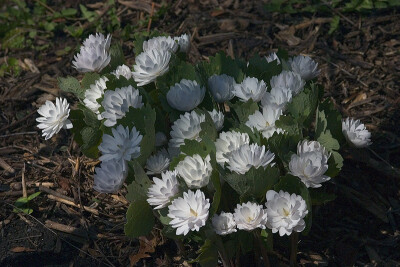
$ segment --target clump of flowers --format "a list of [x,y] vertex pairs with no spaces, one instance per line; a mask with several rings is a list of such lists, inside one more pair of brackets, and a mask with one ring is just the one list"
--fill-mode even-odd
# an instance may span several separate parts
[[[196,242],[202,247],[197,262],[218,265],[218,254],[224,264],[249,252],[244,249],[258,243],[261,251],[265,251],[264,245],[273,241],[275,234],[293,236],[310,231],[313,197],[326,198],[323,191],[319,189],[338,174],[344,162],[339,152],[344,140],[354,147],[365,147],[371,144],[371,135],[360,121],[348,118],[342,121],[339,113],[328,100],[324,100],[315,78],[319,75],[318,64],[311,57],[301,55],[289,58],[279,52],[265,57],[256,56],[248,61],[229,58],[223,53],[218,53],[207,61],[190,64],[186,59],[190,46],[190,37],[185,34],[177,37],[159,36],[135,44],[137,53],[134,66],[110,64],[110,62],[123,62],[123,58],[113,58],[109,53],[112,36],[90,35],[72,63],[79,72],[87,72],[81,82],[72,77],[60,80],[60,87],[75,94],[83,103],[71,111],[65,99],[57,98],[55,105],[48,101],[39,109],[38,127],[43,130],[43,135],[47,140],[62,129],[71,129],[84,155],[102,161],[95,170],[93,188],[100,193],[113,193],[126,186],[130,203],[125,231],[131,238],[148,234],[157,219],[157,228],[162,228],[168,237]],[[81,84],[81,90],[68,88],[72,84]],[[263,253],[263,259],[267,265],[267,256]]]

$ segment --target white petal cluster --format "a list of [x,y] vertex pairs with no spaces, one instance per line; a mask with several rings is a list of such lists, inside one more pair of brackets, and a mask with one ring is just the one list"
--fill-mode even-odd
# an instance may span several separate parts
[[180,119],[176,120],[172,126],[172,131],[170,132],[171,138],[170,143],[170,147],[179,148],[183,144],[185,139],[201,141],[201,139],[199,136],[201,129],[201,123],[205,121],[205,115],[200,115],[193,111],[191,113],[187,112],[183,115],[180,116]]
[[162,132],[156,132],[155,137],[155,146],[158,147],[165,145],[167,142],[168,141],[166,135]]
[[180,161],[176,167],[176,169],[180,177],[182,177],[187,185],[191,189],[197,189],[201,188],[205,186],[209,183],[210,177],[212,173],[212,167],[210,162],[210,158],[209,154],[204,160],[200,155],[196,154],[192,156],[186,156],[184,160]]
[[221,132],[218,139],[217,139],[215,143],[216,149],[216,160],[222,167],[226,161],[227,163],[230,153],[236,150],[245,144],[249,144],[251,142],[247,133],[242,133],[234,131],[230,131],[228,132]]
[[174,41],[179,45],[179,51],[185,53],[187,53],[189,51],[190,47],[190,38],[188,34],[182,34],[182,35],[178,37],[174,37]]
[[290,236],[293,231],[300,232],[304,230],[306,225],[305,224],[304,218],[308,213],[306,202],[304,200],[301,196],[294,194],[290,194],[281,190],[279,193],[270,189],[266,194],[266,212],[268,216],[267,227],[272,230],[272,233],[277,233],[278,231],[280,236],[286,235]]
[[111,40],[111,36],[107,34],[107,38],[104,38],[104,34],[98,33],[95,35],[91,35],[84,41],[79,53],[74,56],[73,66],[80,72],[91,72],[93,71],[98,72],[108,65],[111,59],[111,57],[108,52],[110,46]]
[[316,188],[321,187],[321,183],[330,180],[330,177],[323,174],[328,170],[328,160],[330,155],[325,149],[319,142],[315,141],[308,142],[306,139],[298,144],[297,150],[297,154],[292,155],[291,160],[289,164],[290,173],[295,176],[299,177],[304,184],[308,187]]
[[236,227],[236,223],[234,219],[234,217],[232,213],[228,213],[223,212],[222,211],[220,215],[215,214],[212,219],[212,223],[214,231],[219,235],[225,235],[236,232],[237,231]]
[[272,88],[279,87],[290,89],[293,95],[296,95],[302,91],[304,87],[305,83],[305,82],[299,74],[295,72],[291,71],[282,71],[279,75],[273,76],[270,81],[271,86]]
[[182,197],[175,199],[170,206],[168,206],[169,211],[168,216],[172,219],[170,224],[173,228],[177,228],[176,235],[186,235],[190,231],[199,231],[199,229],[205,225],[208,218],[210,205],[209,200],[210,199],[206,199],[204,193],[198,189],[195,193],[189,189],[188,193],[184,192]]
[[94,84],[91,84],[89,89],[85,91],[85,98],[83,101],[86,107],[87,107],[91,110],[96,114],[97,114],[99,120],[103,119],[102,118],[100,114],[99,109],[101,106],[97,101],[97,99],[99,99],[104,95],[104,91],[107,89],[106,84],[108,80],[108,78],[104,76],[96,80]]
[[294,57],[289,59],[288,62],[293,72],[298,73],[301,77],[303,79],[306,81],[310,80],[318,76],[320,72],[318,69],[318,63],[317,63],[308,56],[299,55],[299,56]]
[[171,87],[166,96],[169,105],[175,109],[182,111],[191,111],[196,107],[202,102],[205,95],[205,87],[201,87],[196,81],[187,80],[183,79],[178,83]]
[[243,144],[240,148],[235,150],[229,154],[228,161],[228,169],[239,174],[245,174],[251,167],[255,167],[257,169],[260,167],[266,168],[269,165],[273,166],[275,163],[271,164],[275,156],[274,154],[268,150],[266,152],[265,146],[260,146],[256,144]]
[[249,231],[253,230],[257,228],[265,229],[267,221],[267,215],[266,210],[264,210],[262,205],[258,205],[257,203],[247,202],[248,203],[238,204],[234,211],[234,218],[238,229],[243,230]]
[[127,66],[123,64],[123,65],[118,66],[114,72],[112,72],[117,78],[118,80],[120,76],[121,76],[125,77],[127,80],[131,79],[133,76],[131,69]]
[[210,111],[209,113],[213,121],[217,131],[219,131],[223,128],[224,120],[224,116],[223,112],[219,111],[218,111],[214,109],[211,113]]
[[136,57],[135,62],[133,75],[134,79],[138,86],[142,86],[150,83],[154,81],[158,77],[166,73],[169,69],[169,64],[171,57],[171,53],[167,50],[161,50],[154,49],[147,51],[143,52]]
[[270,53],[268,56],[265,56],[265,60],[266,59],[268,63],[272,62],[276,60],[278,65],[281,63],[279,58],[275,52]]
[[147,159],[146,164],[147,174],[159,174],[168,169],[168,168],[170,164],[170,160],[169,155],[166,149],[164,148],[159,151],[154,155],[151,156]]
[[285,87],[272,87],[271,92],[267,92],[261,101],[261,105],[264,107],[268,106],[272,106],[273,109],[278,110],[285,110],[286,104],[292,101],[292,91],[289,89]]
[[371,139],[371,134],[366,128],[364,124],[359,120],[355,120],[351,118],[346,118],[348,119],[342,120],[342,130],[343,134],[348,142],[350,144],[355,147],[360,148],[366,147],[370,145],[372,143],[370,137]]
[[110,127],[114,126],[117,120],[123,118],[128,111],[130,107],[139,108],[143,106],[142,100],[142,96],[139,95],[139,90],[135,89],[130,84],[129,86],[120,88],[116,88],[115,91],[109,90],[104,93],[104,98],[102,102],[102,106],[104,107],[104,112],[101,113],[102,118],[106,119],[104,123],[105,126]]
[[236,83],[233,77],[223,74],[221,75],[212,75],[208,80],[208,85],[210,89],[212,95],[214,99],[217,103],[222,103],[231,100],[234,96],[233,92]]
[[120,189],[126,178],[128,173],[126,170],[125,161],[119,161],[114,159],[107,161],[103,161],[100,166],[95,168],[94,183],[93,188],[97,191],[101,193],[112,193],[117,191]]
[[56,104],[55,104],[48,100],[37,111],[42,117],[35,118],[38,123],[37,127],[42,130],[42,136],[44,136],[46,140],[50,139],[53,135],[58,133],[62,128],[69,129],[73,127],[72,122],[68,119],[70,110],[69,105],[66,99],[56,98]]
[[102,142],[98,148],[102,152],[102,156],[99,159],[103,161],[115,160],[120,162],[124,161],[128,161],[132,159],[140,156],[140,143],[143,136],[137,131],[134,126],[130,132],[128,127],[124,128],[122,125],[118,125],[117,128],[112,128],[112,136],[107,134],[103,134]]
[[255,102],[259,102],[264,96],[267,90],[267,86],[263,80],[259,80],[256,78],[250,77],[248,77],[243,80],[241,84],[235,84],[234,86],[234,90],[233,92],[235,96],[239,97],[241,101],[245,102],[251,99]]
[[179,184],[177,178],[177,171],[166,171],[161,174],[162,179],[154,177],[153,180],[154,184],[148,189],[147,197],[148,196],[147,202],[153,206],[157,206],[153,209],[160,209],[166,207],[170,202],[171,198],[175,197],[179,192]]
[[176,52],[178,48],[178,44],[174,39],[169,36],[168,37],[162,36],[157,36],[159,37],[155,37],[143,42],[143,50],[144,52],[148,52],[152,50],[165,51],[172,53]]
[[282,115],[282,111],[281,109],[277,109],[272,106],[265,106],[267,107],[263,107],[262,112],[261,112],[257,110],[254,114],[250,115],[247,122],[246,121],[246,125],[254,130],[253,128],[261,132],[264,137],[268,139],[269,138],[276,132],[279,133],[284,133],[283,129],[278,128],[275,126],[275,122],[279,119],[280,115]]

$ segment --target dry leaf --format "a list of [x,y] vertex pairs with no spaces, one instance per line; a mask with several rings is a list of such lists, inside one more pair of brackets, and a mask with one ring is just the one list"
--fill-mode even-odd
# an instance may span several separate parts
[[15,247],[10,250],[10,251],[16,253],[27,252],[31,252],[36,250],[30,248],[24,247]]
[[151,257],[148,253],[153,253],[155,250],[156,245],[157,247],[157,239],[158,238],[154,237],[150,240],[149,241],[146,237],[142,236],[143,237],[139,237],[140,247],[138,253],[134,255],[130,255],[129,257],[130,261],[130,266],[135,266],[141,259]]
[[295,36],[295,31],[294,27],[289,27],[288,29],[282,30],[276,35],[280,40],[285,41],[286,41],[289,46],[294,46],[298,45],[301,41],[301,39],[300,38]]

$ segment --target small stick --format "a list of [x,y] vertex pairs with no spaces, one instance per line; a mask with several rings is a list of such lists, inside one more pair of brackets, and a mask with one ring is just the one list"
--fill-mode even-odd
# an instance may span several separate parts
[[74,199],[64,195],[51,189],[41,185],[39,186],[39,190],[55,196],[66,200],[72,202],[74,202]]
[[23,197],[26,198],[27,198],[27,188],[25,178],[25,168],[26,170],[25,161],[24,163],[22,173],[22,182],[21,180],[22,187]]
[[155,4],[156,3],[152,2],[152,7],[149,20],[147,30],[147,32],[150,32],[150,30],[152,22],[152,17],[154,13],[154,10]]
[[2,159],[0,157],[0,167],[1,167],[7,172],[10,174],[14,174],[15,172],[15,170],[6,162]]
[[[27,187],[38,187],[43,186],[48,188],[53,187],[55,187],[55,184],[52,182],[37,182],[29,181],[27,182],[26,183]],[[16,189],[18,188],[19,189],[21,185],[21,182],[12,182],[11,184],[10,182],[10,187]]]
[[[82,206],[71,201],[67,200],[66,199],[57,197],[53,195],[48,195],[48,198],[65,204],[79,208],[81,208]],[[100,215],[99,214],[98,210],[85,206],[83,206],[84,211],[85,210],[93,214],[98,215]]]
[[[8,196],[6,197],[13,196],[19,196],[24,193],[22,192],[24,191],[20,190],[18,191],[14,191],[0,192],[0,197],[3,197]],[[28,191],[27,189],[27,194],[33,194],[35,191],[35,189],[29,189]]]
[[290,238],[291,244],[290,264],[291,267],[299,266],[297,264],[297,256],[298,244],[298,240],[299,234],[296,232],[292,232],[292,234]]
[[0,138],[4,138],[13,136],[24,135],[38,134],[39,133],[35,131],[32,131],[28,132],[21,132],[8,134],[4,135],[0,135]]

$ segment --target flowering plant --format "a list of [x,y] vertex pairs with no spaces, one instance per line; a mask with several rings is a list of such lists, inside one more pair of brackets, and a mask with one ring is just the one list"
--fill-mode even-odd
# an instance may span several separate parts
[[370,134],[361,122],[351,119],[343,120],[329,99],[323,100],[323,88],[314,82],[319,73],[317,62],[306,56],[289,57],[283,50],[265,57],[255,56],[248,61],[227,57],[223,52],[193,65],[186,61],[186,54],[190,48],[189,36],[171,37],[157,36],[143,42],[136,42],[136,62],[132,69],[125,65],[122,49],[117,45],[111,45],[111,37],[96,33],[85,40],[79,54],[75,58],[73,64],[78,71],[86,73],[80,82],[75,77],[59,78],[59,86],[63,91],[73,93],[79,100],[77,108],[70,111],[67,101],[58,98],[55,106],[51,101],[39,109],[38,125],[47,140],[63,128],[71,130],[84,155],[103,161],[94,174],[94,189],[103,193],[117,192],[125,183],[128,191],[126,198],[130,201],[124,233],[131,237],[149,234],[158,219],[166,237],[177,240],[188,239],[201,245],[196,261],[203,265],[216,266],[219,256],[225,266],[232,266],[231,259],[253,250],[253,244],[257,244],[265,264],[268,265],[267,249],[271,249],[273,235],[295,235],[299,232],[307,234],[311,226],[312,205],[332,200],[332,196],[319,189],[324,183],[338,174],[344,162],[338,150],[346,140],[355,147],[364,147],[370,144]]

